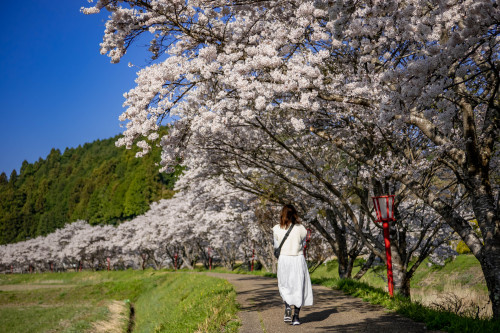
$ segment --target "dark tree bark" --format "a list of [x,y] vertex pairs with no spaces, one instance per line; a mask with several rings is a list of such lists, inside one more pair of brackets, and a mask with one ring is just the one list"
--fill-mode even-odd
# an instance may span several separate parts
[[353,278],[354,279],[359,280],[365,274],[372,265],[376,256],[374,253],[370,253],[370,254],[367,260]]
[[338,222],[334,213],[330,208],[326,210],[327,219],[333,228],[336,241],[338,265],[338,271],[340,279],[346,278],[350,278],[351,274],[349,270],[349,261],[347,247],[347,243],[345,229],[341,226],[338,225]]

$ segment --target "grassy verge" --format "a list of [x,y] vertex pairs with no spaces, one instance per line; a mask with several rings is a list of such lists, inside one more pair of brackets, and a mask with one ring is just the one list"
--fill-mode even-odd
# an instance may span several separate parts
[[90,331],[92,327],[91,323],[95,321],[104,319],[107,313],[107,309],[101,306],[94,308],[87,305],[80,306],[76,305],[69,305],[45,307],[35,305],[29,306],[5,307],[2,303],[2,308],[0,308],[0,332],[81,332]]
[[[139,332],[220,332],[223,328],[227,332],[237,331],[238,322],[234,321],[236,310],[234,289],[226,281],[210,277],[185,273],[173,274],[161,271],[135,271],[129,270],[116,272],[47,273],[41,274],[17,274],[0,276],[0,332],[98,332],[98,327],[105,323],[115,323],[106,329],[106,332],[126,332],[129,326],[129,318],[132,305],[136,322],[135,329]],[[142,329],[151,324],[154,330]]]
[[197,265],[194,269],[190,269],[184,268],[176,271],[172,269],[167,269],[164,271],[175,272],[208,272],[210,271],[216,273],[225,273],[238,274],[251,275],[269,277],[276,278],[278,274],[270,272],[262,269],[251,271],[243,264],[240,263],[235,265],[233,270],[228,269],[221,266],[216,266],[209,270],[205,268],[201,265]]
[[192,332],[196,331],[205,332],[218,332],[227,323],[231,323],[225,327],[225,332],[236,332],[239,325],[236,321],[232,321],[237,311],[235,299],[236,294],[231,284],[224,280],[212,278],[207,276],[183,273],[170,274],[157,288],[155,288],[141,295],[135,304],[136,314],[136,324],[134,332]]
[[434,310],[419,303],[397,295],[393,298],[389,297],[388,293],[381,289],[369,285],[363,282],[347,279],[323,279],[312,279],[314,283],[341,290],[350,295],[361,298],[365,301],[383,306],[388,309],[394,310],[400,314],[417,321],[426,323],[428,329],[433,329],[451,332],[500,332],[500,321],[486,320],[476,319],[460,316],[450,312]]

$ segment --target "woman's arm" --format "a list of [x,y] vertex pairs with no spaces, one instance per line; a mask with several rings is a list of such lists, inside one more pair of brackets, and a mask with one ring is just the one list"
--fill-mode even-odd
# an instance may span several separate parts
[[300,235],[302,247],[304,247],[306,245],[307,237],[307,230],[302,224],[300,230]]
[[278,236],[276,233],[274,227],[273,229],[273,235],[274,245],[274,249],[278,248],[280,244],[279,245]]

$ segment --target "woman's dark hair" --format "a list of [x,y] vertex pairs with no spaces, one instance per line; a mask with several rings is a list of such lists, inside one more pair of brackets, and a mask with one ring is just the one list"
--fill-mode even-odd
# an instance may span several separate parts
[[290,204],[287,204],[283,206],[280,219],[280,226],[282,229],[286,229],[292,224],[300,223],[297,212],[294,206]]

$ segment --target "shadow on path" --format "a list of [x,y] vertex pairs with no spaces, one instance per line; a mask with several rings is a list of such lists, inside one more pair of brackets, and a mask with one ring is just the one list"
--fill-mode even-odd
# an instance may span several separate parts
[[331,314],[336,313],[339,311],[334,307],[330,308],[332,309],[321,310],[323,311],[318,311],[310,310],[313,311],[304,316],[301,316],[301,322],[304,324],[310,322],[320,322],[325,320],[330,317]]
[[314,305],[310,307],[304,307],[301,311],[301,317],[302,325],[292,326],[283,322],[284,306],[278,290],[277,279],[257,276],[219,273],[206,273],[212,276],[226,279],[233,284],[237,292],[237,300],[240,305],[239,317],[242,323],[240,333],[250,333],[263,332],[270,333],[293,332],[378,332],[382,333],[403,332],[428,332],[424,324],[415,322],[378,306],[372,305],[361,300],[322,286],[313,285]]

